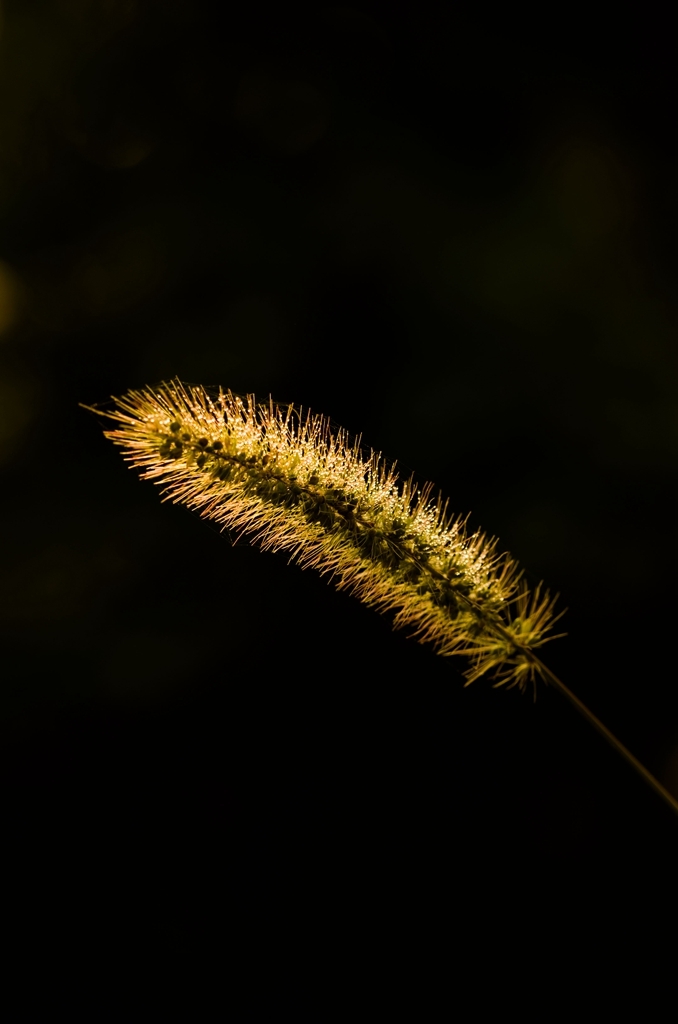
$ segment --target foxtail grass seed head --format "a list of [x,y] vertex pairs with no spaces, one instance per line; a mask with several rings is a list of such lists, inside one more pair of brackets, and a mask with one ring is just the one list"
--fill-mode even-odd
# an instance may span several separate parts
[[314,567],[368,605],[393,615],[395,627],[408,629],[421,642],[431,642],[439,655],[465,655],[469,661],[467,684],[487,674],[499,685],[525,687],[544,672],[536,651],[553,636],[547,635],[556,619],[553,599],[539,586],[530,593],[514,561],[482,533],[467,533],[464,519],[448,516],[447,503],[432,493],[432,485],[417,486],[412,479],[400,482],[394,466],[389,466],[374,452],[364,454],[342,429],[333,433],[326,418],[289,407],[255,403],[255,398],[174,382],[125,394],[108,410],[94,409],[117,424],[104,434],[123,449],[124,459],[161,488],[165,499],[181,503],[265,549],[286,551],[303,567]]

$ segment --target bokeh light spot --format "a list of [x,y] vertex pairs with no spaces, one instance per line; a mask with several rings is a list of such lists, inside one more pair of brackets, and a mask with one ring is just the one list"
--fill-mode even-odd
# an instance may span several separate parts
[[21,285],[18,278],[11,268],[5,263],[0,262],[0,337],[8,332],[15,324],[19,318]]

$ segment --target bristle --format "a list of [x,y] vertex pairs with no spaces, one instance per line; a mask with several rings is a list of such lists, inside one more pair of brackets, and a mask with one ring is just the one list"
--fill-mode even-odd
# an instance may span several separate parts
[[420,487],[412,478],[400,484],[396,470],[372,451],[364,455],[343,429],[333,433],[326,418],[269,403],[263,404],[220,390],[212,396],[204,388],[174,382],[117,397],[113,410],[96,410],[118,424],[105,435],[122,447],[125,459],[161,488],[164,499],[182,503],[267,550],[287,551],[302,567],[313,567],[367,604],[393,615],[394,627],[407,629],[418,641],[431,643],[441,656],[464,654],[471,662],[466,675],[468,683],[488,673],[498,685],[526,687],[541,671],[535,652],[546,640],[554,619],[553,602],[539,587],[530,595],[512,558],[496,552],[496,541],[478,533],[466,534],[466,520],[448,515],[448,502],[434,494],[431,483]]

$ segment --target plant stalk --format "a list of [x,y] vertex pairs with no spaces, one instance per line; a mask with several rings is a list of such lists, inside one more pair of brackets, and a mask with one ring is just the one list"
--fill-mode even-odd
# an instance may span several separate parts
[[645,781],[664,801],[671,809],[678,816],[678,801],[621,742],[559,678],[544,664],[535,655],[535,660],[539,661],[539,668],[543,678],[554,686],[605,739],[636,771]]

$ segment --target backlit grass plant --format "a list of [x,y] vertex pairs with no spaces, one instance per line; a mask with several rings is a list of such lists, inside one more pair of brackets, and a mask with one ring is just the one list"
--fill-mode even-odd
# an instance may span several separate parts
[[213,392],[176,381],[126,394],[107,409],[94,409],[116,424],[105,435],[122,448],[125,459],[163,490],[164,499],[182,503],[264,549],[285,551],[302,566],[316,568],[371,607],[392,614],[394,624],[422,642],[430,642],[440,656],[465,656],[467,684],[486,675],[497,685],[535,687],[538,677],[558,688],[675,810],[678,804],[664,788],[547,667],[536,653],[551,639],[557,618],[552,597],[540,585],[530,592],[513,558],[498,551],[496,541],[479,532],[468,533],[465,520],[448,514],[446,502],[434,495],[431,485],[418,486],[412,479],[400,482],[395,468],[373,452],[366,453],[342,429],[333,433],[326,418],[272,403],[257,404],[252,395],[245,399],[221,389]]

